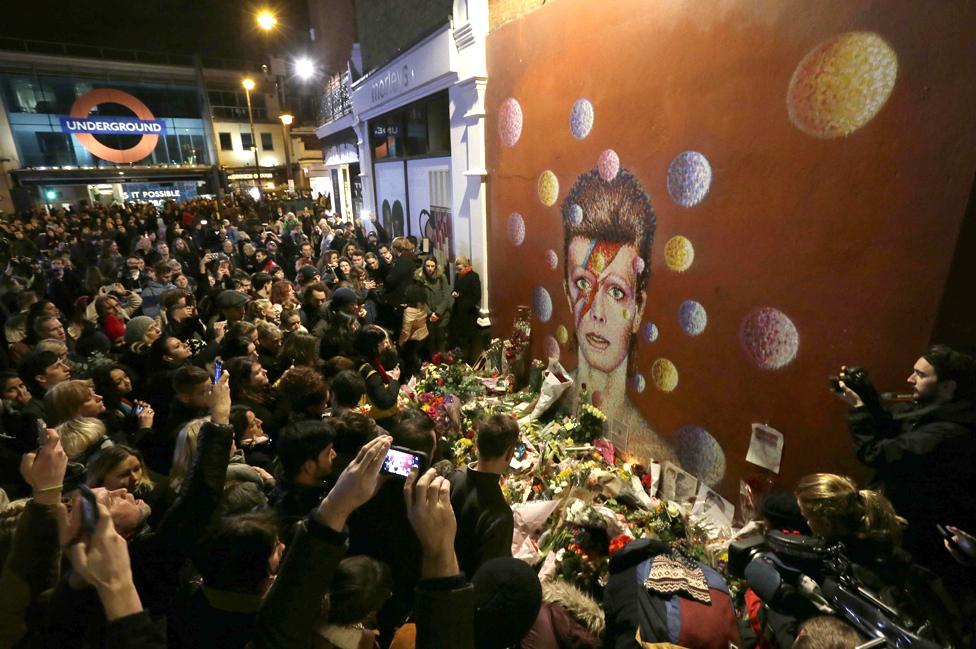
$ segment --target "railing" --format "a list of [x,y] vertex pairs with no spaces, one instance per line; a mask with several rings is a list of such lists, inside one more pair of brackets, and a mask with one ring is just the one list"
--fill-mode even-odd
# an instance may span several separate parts
[[350,82],[348,71],[333,76],[326,81],[320,102],[319,119],[320,124],[332,122],[352,112],[349,89]]
[[[162,52],[132,49],[128,49],[25,39],[0,36],[0,50],[15,51],[27,53],[100,59],[127,62],[191,67],[195,65],[192,54],[177,54]],[[257,68],[257,63],[213,57],[203,57],[202,61],[204,68],[239,70]]]

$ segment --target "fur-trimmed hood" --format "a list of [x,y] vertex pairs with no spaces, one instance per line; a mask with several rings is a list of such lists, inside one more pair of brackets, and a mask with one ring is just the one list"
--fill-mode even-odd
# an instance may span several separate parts
[[547,581],[542,584],[544,602],[561,606],[598,637],[602,635],[605,627],[605,618],[601,605],[585,593],[566,581],[558,580]]

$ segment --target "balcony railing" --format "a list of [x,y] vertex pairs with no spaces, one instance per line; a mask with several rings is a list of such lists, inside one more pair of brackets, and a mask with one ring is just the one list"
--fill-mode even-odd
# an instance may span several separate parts
[[349,90],[349,73],[345,72],[329,78],[325,85],[320,103],[319,118],[320,124],[332,122],[352,112]]

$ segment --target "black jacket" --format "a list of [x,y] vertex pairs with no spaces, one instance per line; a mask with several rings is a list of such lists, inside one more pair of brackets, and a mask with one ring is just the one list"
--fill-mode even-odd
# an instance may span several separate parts
[[511,556],[514,524],[512,511],[502,493],[498,474],[477,471],[470,467],[456,471],[450,476],[452,505],[457,523],[457,532],[455,540],[455,549],[461,570],[468,575],[473,575],[482,564],[492,558]]
[[454,292],[459,293],[454,301],[452,311],[452,326],[460,331],[472,332],[477,325],[481,298],[481,285],[480,278],[476,272],[472,270],[465,274],[457,276],[454,283]]
[[875,481],[892,503],[898,513],[910,522],[904,538],[904,545],[917,561],[933,567],[947,555],[935,526],[949,524],[968,530],[976,529],[976,439],[976,409],[970,401],[959,400],[948,403],[921,407],[915,406],[894,414],[884,410],[873,414],[864,408],[850,410],[848,421],[858,459],[876,470]]

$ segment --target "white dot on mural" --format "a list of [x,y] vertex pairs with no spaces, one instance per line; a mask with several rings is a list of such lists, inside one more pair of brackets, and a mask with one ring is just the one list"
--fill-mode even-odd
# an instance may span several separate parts
[[682,328],[685,332],[692,336],[696,336],[700,334],[705,330],[707,323],[707,314],[704,307],[698,302],[693,300],[688,300],[683,302],[679,310],[679,321]]
[[610,182],[614,180],[619,172],[620,166],[620,162],[619,157],[616,152],[611,149],[607,149],[601,153],[598,159],[597,166],[600,177],[606,182]]
[[520,246],[524,241],[526,232],[524,220],[521,214],[514,212],[509,216],[508,223],[508,234],[511,245]]
[[712,178],[712,172],[710,164],[703,154],[695,151],[685,151],[677,155],[669,166],[667,176],[667,185],[669,194],[674,202],[684,207],[691,207],[701,202],[709,191]]
[[515,145],[519,139],[522,131],[523,121],[523,115],[521,107],[519,103],[516,99],[509,97],[502,104],[499,111],[499,123],[498,128],[501,141],[504,146],[511,147]]
[[632,262],[632,266],[634,273],[638,276],[642,274],[644,270],[646,265],[644,259],[640,257],[635,257]]
[[558,255],[554,250],[550,249],[546,253],[546,262],[548,266],[551,270],[555,270],[558,265]]
[[543,322],[547,322],[551,319],[552,313],[552,300],[548,291],[542,287],[536,287],[533,291],[533,310],[537,318]]
[[574,104],[570,114],[570,130],[572,135],[577,139],[583,139],[588,136],[593,126],[594,120],[594,109],[592,103],[588,100],[584,98],[576,101]]
[[643,393],[646,388],[646,382],[645,377],[641,374],[635,374],[631,379],[632,386],[637,393]]
[[547,336],[545,340],[545,349],[546,357],[550,359],[554,359],[558,361],[560,357],[560,347],[558,341],[552,336]]
[[762,307],[751,312],[743,320],[740,327],[740,341],[747,355],[762,369],[777,370],[791,363],[797,355],[799,344],[799,335],[796,327],[789,317],[777,309],[770,307]]
[[724,477],[726,469],[726,461],[724,452],[716,439],[704,428],[697,426],[685,426],[677,431],[678,449],[678,457],[683,468],[710,486],[714,486]]
[[566,217],[570,224],[576,226],[581,225],[583,218],[583,209],[577,204],[571,203],[566,210]]
[[658,339],[659,333],[657,326],[653,323],[646,323],[643,328],[643,334],[645,341],[649,342],[653,342]]

